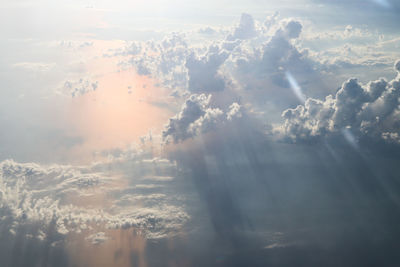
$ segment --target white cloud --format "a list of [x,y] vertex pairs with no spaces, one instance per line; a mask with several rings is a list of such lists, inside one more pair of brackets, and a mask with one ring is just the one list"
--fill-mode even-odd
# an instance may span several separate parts
[[234,118],[238,118],[242,117],[242,113],[241,110],[242,108],[238,103],[234,102],[229,106],[229,110],[227,112],[227,119],[230,121],[234,119]]
[[[339,80],[338,71],[343,76],[347,69],[375,66],[382,68],[387,66],[388,59],[392,56],[372,47],[350,42],[355,38],[371,38],[371,33],[363,28],[348,25],[342,29],[331,29],[325,33],[317,31],[310,32],[309,28],[304,32],[305,25],[310,28],[310,22],[297,20],[292,18],[280,19],[278,12],[267,18],[263,24],[256,21],[251,15],[243,13],[239,22],[225,37],[221,35],[210,37],[202,36],[200,41],[189,32],[183,33],[172,33],[160,41],[132,42],[122,49],[113,54],[117,56],[122,56],[121,66],[134,66],[139,74],[152,76],[158,81],[160,86],[170,89],[173,96],[179,97],[188,95],[192,93],[215,93],[228,91],[228,96],[233,90],[245,100],[260,109],[266,103],[270,106],[269,111],[275,111],[273,116],[278,117],[278,111],[297,103],[302,102],[303,94],[315,97],[320,97],[325,94],[320,90],[323,85],[324,76]],[[305,44],[316,37],[330,43],[335,39],[349,40],[349,44],[343,44],[346,48],[334,46],[317,52],[307,48]],[[299,86],[304,90],[301,97],[290,89],[290,83],[287,78],[287,72],[296,79]]]
[[183,105],[181,110],[178,114],[171,118],[166,126],[166,128],[163,132],[163,137],[167,142],[172,141],[176,143],[216,129],[218,127],[229,121],[231,121],[235,118],[239,118],[242,116],[240,104],[235,103],[231,104],[226,114],[221,109],[210,107],[211,94],[207,96],[204,94],[198,95],[194,94],[189,97]]
[[[21,225],[38,224],[46,230],[49,224],[54,223],[57,233],[64,235],[73,232],[79,232],[83,229],[90,229],[94,226],[103,225],[107,228],[126,228],[131,227],[139,229],[149,238],[160,238],[178,231],[189,217],[182,207],[175,204],[174,196],[156,193],[159,190],[168,187],[172,179],[156,179],[150,180],[158,186],[150,186],[146,183],[142,184],[147,187],[140,187],[141,179],[125,181],[121,178],[95,171],[98,167],[111,169],[112,165],[96,165],[85,167],[77,167],[56,165],[44,166],[32,163],[18,163],[11,160],[0,162],[0,209],[3,215],[0,220],[4,223],[11,222],[10,229],[16,231]],[[146,176],[151,175],[145,171],[150,171],[154,168],[157,161],[147,161],[143,159],[136,164],[142,166],[139,173]],[[98,243],[106,240],[96,235],[88,238]],[[107,202],[103,203],[96,200],[99,195],[103,195]],[[120,183],[132,182],[132,186],[121,187]],[[137,201],[124,202],[123,199],[131,199]],[[169,170],[159,165],[158,170]],[[122,161],[117,164],[121,167]],[[146,165],[153,168],[145,168]],[[171,169],[172,164],[168,163]],[[169,171],[166,175],[170,175]]]
[[[308,98],[304,105],[300,105],[293,109],[288,109],[283,112],[285,123],[277,129],[286,137],[296,141],[306,140],[335,133],[339,133],[345,129],[349,130],[358,136],[365,136],[387,140],[397,140],[399,122],[398,117],[399,111],[400,81],[399,76],[393,80],[388,82],[383,79],[372,81],[365,85],[360,84],[357,79],[352,78],[345,82],[335,95],[329,95],[323,100]],[[395,65],[395,70],[400,73],[398,61]]]
[[108,56],[129,56],[129,58],[122,61],[120,66],[134,66],[140,75],[150,75],[160,81],[161,86],[173,89],[186,89],[188,81],[188,72],[185,66],[186,58],[190,55],[191,51],[183,34],[173,33],[171,35],[158,42],[154,41],[140,42],[132,42],[121,51],[116,51]]
[[233,34],[228,35],[227,40],[231,41],[237,39],[250,39],[256,36],[257,34],[255,24],[255,22],[252,16],[244,12],[241,16],[240,22],[234,30]]

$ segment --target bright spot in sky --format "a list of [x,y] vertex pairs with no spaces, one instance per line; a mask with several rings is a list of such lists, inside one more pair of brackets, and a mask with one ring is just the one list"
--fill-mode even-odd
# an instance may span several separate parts
[[358,144],[357,140],[353,134],[351,132],[349,128],[344,128],[343,130],[342,128],[342,133],[347,142],[355,149],[358,150]]
[[296,80],[288,70],[285,74],[287,79],[289,83],[291,88],[296,96],[301,102],[305,102],[306,99],[303,93],[302,92],[301,88],[299,85]]
[[161,131],[165,123],[171,115],[168,109],[160,107],[163,97],[166,97],[163,90],[153,85],[153,81],[149,78],[136,75],[130,71],[111,73],[105,75],[98,80],[99,85],[97,89],[82,96],[76,97],[71,99],[68,109],[69,118],[68,123],[74,134],[83,137],[84,143],[74,148],[74,152],[85,155],[90,154],[94,151],[109,149],[117,147],[122,148],[135,141],[141,136],[145,135],[151,130]]

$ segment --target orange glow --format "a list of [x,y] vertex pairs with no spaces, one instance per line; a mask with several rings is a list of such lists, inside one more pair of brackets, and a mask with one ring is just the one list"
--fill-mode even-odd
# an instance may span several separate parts
[[104,75],[98,79],[98,87],[96,90],[72,99],[69,108],[68,119],[74,134],[82,137],[84,141],[83,145],[75,148],[76,153],[92,152],[115,148],[124,148],[129,144],[138,140],[139,137],[145,135],[150,131],[160,132],[163,126],[172,114],[166,109],[155,105],[154,103],[161,102],[166,99],[167,95],[163,90],[155,86],[150,78],[137,75],[134,71],[124,71]]

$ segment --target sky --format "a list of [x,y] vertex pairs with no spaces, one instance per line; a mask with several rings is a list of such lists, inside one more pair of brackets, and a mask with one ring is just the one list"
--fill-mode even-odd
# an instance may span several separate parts
[[399,20],[400,4],[395,0],[238,0],[230,1],[136,0],[96,1],[2,0],[0,8],[0,266],[364,266],[399,266],[400,260],[396,249],[400,234],[400,182],[399,178],[400,142],[400,45]]

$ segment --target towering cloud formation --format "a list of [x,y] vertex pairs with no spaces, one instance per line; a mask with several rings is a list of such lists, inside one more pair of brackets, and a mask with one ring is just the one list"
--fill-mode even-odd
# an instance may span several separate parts
[[389,82],[383,79],[372,81],[365,85],[360,84],[356,79],[352,78],[345,82],[335,95],[329,95],[323,100],[308,98],[304,105],[300,105],[293,109],[288,109],[284,111],[282,115],[285,120],[284,124],[280,129],[285,136],[293,141],[307,140],[318,137],[340,132],[344,129],[348,129],[358,136],[366,136],[381,139],[390,140],[398,142],[399,128],[400,119],[398,119],[399,111],[400,83],[400,61],[395,62],[395,69],[399,75],[393,80]]
[[252,72],[259,75],[259,77],[276,75],[276,73],[281,73],[281,76],[287,70],[300,72],[304,72],[310,68],[306,66],[306,60],[305,62],[306,55],[301,53],[291,42],[291,40],[298,38],[302,30],[302,26],[300,22],[293,20],[282,20],[278,28],[268,41],[263,44],[260,50],[255,50],[254,54],[250,56],[239,56],[238,60],[236,61],[238,65],[239,71],[246,72]]
[[[288,68],[293,72],[299,71],[303,73],[309,69],[305,60],[306,55],[299,51],[290,41],[299,38],[302,28],[302,23],[291,19],[278,21],[275,16],[270,18],[267,26],[257,24],[251,15],[243,13],[239,24],[233,28],[227,36],[207,43],[202,47],[190,45],[190,39],[183,34],[172,34],[159,42],[151,41],[144,43],[134,42],[122,51],[118,51],[113,55],[132,56],[123,64],[133,65],[141,75],[151,75],[158,79],[163,86],[176,90],[185,91],[192,93],[205,93],[223,91],[231,81],[231,78],[239,80],[244,83],[244,87],[253,89],[257,87],[254,83],[260,83],[260,78],[271,77],[280,86],[285,83],[284,73]],[[278,75],[279,82],[275,79]],[[248,79],[248,73],[252,76]],[[251,80],[255,80],[252,84]]]
[[252,16],[246,13],[242,13],[239,25],[235,28],[233,33],[229,35],[228,34],[227,40],[234,41],[232,40],[241,39],[250,39],[256,36],[257,35],[257,31],[255,26],[255,22]]

